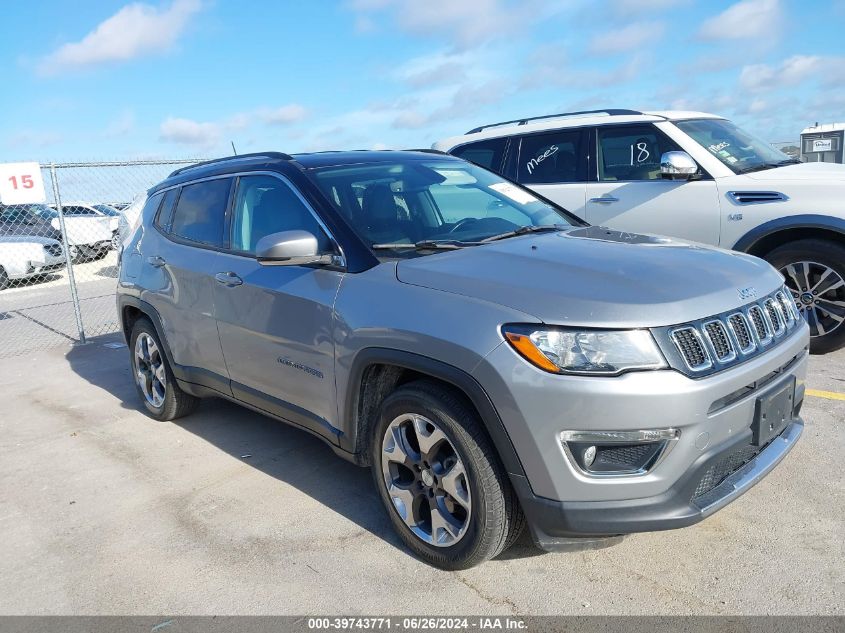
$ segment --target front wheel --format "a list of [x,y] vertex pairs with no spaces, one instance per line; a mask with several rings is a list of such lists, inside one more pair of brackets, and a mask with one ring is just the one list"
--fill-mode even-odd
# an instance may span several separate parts
[[496,556],[514,541],[523,527],[524,519],[516,496],[475,411],[458,394],[432,381],[417,381],[401,387],[386,398],[381,407],[371,443],[372,471],[376,486],[394,527],[407,546],[429,564],[448,570],[466,569]]
[[837,243],[818,239],[805,239],[785,244],[771,251],[765,258],[784,275],[786,283],[800,312],[809,325],[811,333],[811,353],[821,354],[837,350],[845,346],[845,273],[845,247]]

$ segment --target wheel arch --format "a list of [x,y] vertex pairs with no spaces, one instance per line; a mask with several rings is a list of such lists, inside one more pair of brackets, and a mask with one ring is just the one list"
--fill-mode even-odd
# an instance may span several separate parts
[[802,239],[825,239],[845,245],[845,219],[819,214],[804,214],[775,219],[760,225],[749,231],[734,244],[733,249],[761,257],[778,247],[790,242]]
[[381,403],[396,387],[419,378],[431,379],[442,383],[456,391],[475,409],[501,460],[508,473],[524,477],[525,474],[512,442],[492,401],[482,386],[468,373],[456,367],[428,357],[410,352],[381,348],[365,348],[356,355],[349,374],[349,381],[344,404],[344,419],[349,430],[346,441],[350,444],[345,449],[356,455],[356,462],[362,465],[369,465],[368,440],[376,412]]
[[120,295],[118,301],[118,312],[125,341],[129,346],[133,326],[138,319],[145,317],[150,320],[159,339],[162,343],[167,360],[173,371],[177,367],[174,363],[164,333],[164,329],[159,314],[152,305],[135,297]]

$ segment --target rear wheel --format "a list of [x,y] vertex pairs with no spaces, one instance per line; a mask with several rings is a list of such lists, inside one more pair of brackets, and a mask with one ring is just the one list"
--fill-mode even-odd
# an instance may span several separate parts
[[372,470],[376,486],[394,527],[407,546],[428,563],[443,569],[452,570],[469,568],[496,556],[516,540],[523,525],[522,513],[516,496],[475,411],[454,392],[434,382],[418,381],[399,388],[383,401],[371,445]]
[[165,421],[173,420],[191,413],[198,405],[199,399],[183,391],[174,378],[161,342],[151,322],[145,318],[140,318],[134,323],[130,340],[131,362],[136,389],[146,409],[154,419]]
[[766,259],[782,273],[799,311],[808,323],[811,333],[811,351],[817,355],[842,348],[845,344],[845,279],[845,247],[837,243],[824,240],[805,239],[783,245],[766,255]]

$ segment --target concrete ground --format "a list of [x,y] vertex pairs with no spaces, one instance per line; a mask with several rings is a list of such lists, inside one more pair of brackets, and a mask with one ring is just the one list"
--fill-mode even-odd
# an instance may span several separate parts
[[[796,448],[767,479],[733,504],[697,526],[670,532],[636,535],[609,549],[584,553],[540,554],[525,539],[500,559],[468,571],[451,573],[434,570],[410,556],[394,535],[372,487],[369,473],[334,456],[322,443],[307,434],[219,400],[206,401],[197,413],[176,423],[156,423],[140,411],[128,369],[128,351],[104,346],[119,339],[112,335],[75,348],[46,350],[0,361],[0,614],[490,614],[845,614],[845,478],[841,461],[845,448],[845,401],[809,396],[805,404],[806,432]],[[809,388],[845,393],[845,353],[812,358]]]

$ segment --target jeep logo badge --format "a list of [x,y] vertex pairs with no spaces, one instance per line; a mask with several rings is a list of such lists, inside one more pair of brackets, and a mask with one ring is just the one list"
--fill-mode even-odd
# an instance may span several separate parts
[[741,300],[746,300],[755,298],[758,294],[757,289],[752,286],[748,286],[750,287],[742,288],[738,289],[738,292]]

